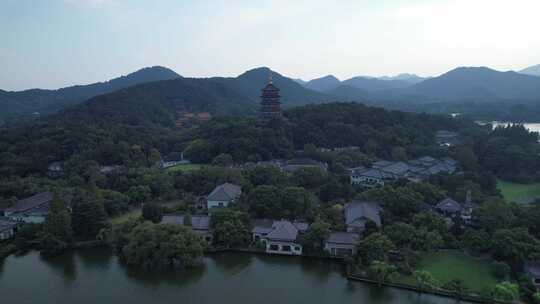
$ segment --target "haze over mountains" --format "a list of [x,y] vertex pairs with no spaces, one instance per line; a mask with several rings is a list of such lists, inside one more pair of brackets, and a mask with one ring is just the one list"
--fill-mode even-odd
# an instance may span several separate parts
[[422,78],[413,74],[402,74],[392,77],[375,77],[358,76],[342,81],[331,75],[307,81],[289,78],[267,68],[255,68],[236,77],[184,78],[172,70],[162,67],[145,68],[131,74],[105,82],[71,87],[55,90],[34,89],[17,92],[0,91],[0,119],[16,115],[31,116],[33,112],[50,113],[89,100],[84,106],[78,108],[92,111],[92,103],[99,104],[100,109],[109,108],[118,111],[131,104],[148,111],[144,103],[154,103],[173,111],[205,111],[220,115],[254,114],[258,107],[260,90],[268,82],[270,74],[275,85],[281,90],[282,102],[284,108],[307,104],[337,101],[354,101],[385,105],[386,102],[414,104],[433,103],[452,104],[466,101],[485,102],[504,101],[510,103],[518,101],[536,104],[540,103],[540,77],[525,74],[534,73],[540,66],[535,66],[518,72],[501,72],[484,67],[460,67],[434,78]]
[[119,77],[105,82],[101,82],[87,85],[79,85],[53,90],[35,89],[13,92],[4,91],[0,90],[0,119],[13,115],[28,115],[37,112],[42,114],[54,112],[64,107],[83,102],[88,99],[95,96],[111,92],[134,85],[153,81],[173,79],[181,76],[166,67],[155,66],[141,69],[128,75]]
[[524,69],[519,71],[519,73],[534,76],[540,76],[540,64],[538,64]]

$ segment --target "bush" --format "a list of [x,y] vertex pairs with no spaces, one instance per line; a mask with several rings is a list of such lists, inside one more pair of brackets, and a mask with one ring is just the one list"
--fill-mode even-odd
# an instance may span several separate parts
[[143,218],[150,221],[154,223],[158,223],[161,221],[162,217],[162,207],[155,203],[146,203],[145,205],[144,203],[142,210],[142,214]]
[[203,255],[204,245],[200,237],[190,229],[185,227],[167,224],[153,224],[149,222],[145,222],[136,226],[129,232],[122,237],[122,242],[120,250],[120,257],[129,265],[141,266],[144,270],[155,270],[180,269],[194,266],[199,263],[199,258]]
[[503,280],[507,278],[510,273],[511,270],[509,265],[504,262],[497,261],[492,264],[492,272],[495,277],[500,280]]

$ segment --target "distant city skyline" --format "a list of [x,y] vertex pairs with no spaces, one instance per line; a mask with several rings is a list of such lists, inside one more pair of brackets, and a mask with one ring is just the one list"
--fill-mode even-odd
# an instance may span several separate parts
[[2,0],[0,4],[0,90],[20,90],[32,88],[54,89],[74,85],[103,81],[133,72],[144,67],[158,65],[167,67],[186,77],[237,76],[249,69],[266,66],[289,77],[307,80],[331,74],[342,80],[356,76],[392,76],[402,73],[410,73],[425,77],[439,75],[460,66],[485,66],[501,71],[518,70],[540,63],[540,40],[535,37],[540,21],[536,15],[540,10],[540,0],[389,0],[381,1],[359,0],[326,1],[320,0],[298,1],[273,0],[257,1],[240,0],[220,1],[71,0]]

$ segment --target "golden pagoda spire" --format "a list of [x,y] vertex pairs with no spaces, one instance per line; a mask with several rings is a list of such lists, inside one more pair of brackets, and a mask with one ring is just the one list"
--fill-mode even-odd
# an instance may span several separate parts
[[272,73],[272,72],[269,68],[268,82],[269,84],[273,84]]

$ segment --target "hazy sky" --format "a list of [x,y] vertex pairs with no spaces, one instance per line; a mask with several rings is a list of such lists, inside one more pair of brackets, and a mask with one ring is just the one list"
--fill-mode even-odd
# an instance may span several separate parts
[[151,65],[167,66],[184,76],[200,77],[211,76],[235,76],[251,68],[267,66],[287,76],[309,79],[331,73],[341,79],[359,75],[381,76],[409,72],[425,76],[438,75],[458,66],[487,66],[500,70],[514,70],[540,63],[540,0],[327,0],[225,1],[149,0],[0,0],[0,89],[17,90],[35,87],[54,88],[105,80]]

